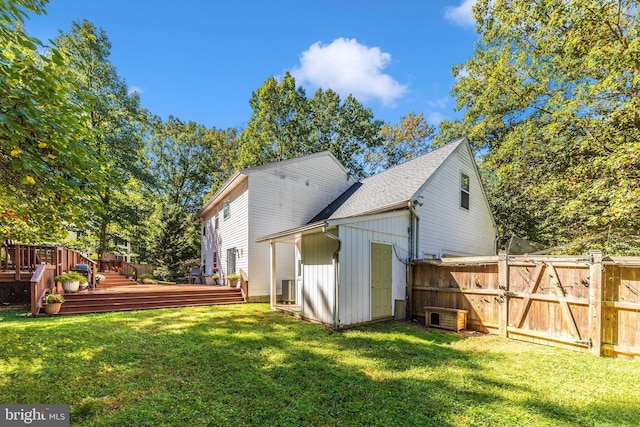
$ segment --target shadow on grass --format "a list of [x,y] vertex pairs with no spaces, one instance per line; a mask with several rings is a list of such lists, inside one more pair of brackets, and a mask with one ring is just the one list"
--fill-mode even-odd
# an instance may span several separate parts
[[[495,363],[499,356],[492,354],[474,354],[455,349],[451,344],[460,339],[458,335],[432,331],[406,323],[390,322],[352,329],[330,334],[321,326],[299,321],[268,310],[267,305],[250,304],[238,306],[205,307],[30,319],[0,313],[0,354],[7,355],[0,361],[0,394],[10,403],[67,403],[71,405],[72,425],[420,425],[488,425],[505,424],[501,409],[518,407],[510,419],[517,425],[525,419],[540,423],[556,420],[565,425],[572,425],[571,404],[560,405],[542,397],[521,383],[493,377],[485,366],[486,362]],[[525,398],[513,399],[505,395],[505,390]]]

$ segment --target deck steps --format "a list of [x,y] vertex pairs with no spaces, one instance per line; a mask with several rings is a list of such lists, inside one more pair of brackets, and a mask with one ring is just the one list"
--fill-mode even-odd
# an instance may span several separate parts
[[104,288],[122,286],[130,286],[136,283],[135,281],[124,276],[119,273],[109,272],[99,273],[105,277],[105,279],[99,283],[98,288]]
[[178,307],[245,303],[240,289],[233,289],[226,287],[213,287],[209,290],[197,289],[186,289],[178,287],[165,291],[141,291],[137,290],[125,293],[118,292],[110,293],[86,293],[82,292],[71,294],[65,294],[66,301],[63,305],[59,314],[76,314],[121,311]]

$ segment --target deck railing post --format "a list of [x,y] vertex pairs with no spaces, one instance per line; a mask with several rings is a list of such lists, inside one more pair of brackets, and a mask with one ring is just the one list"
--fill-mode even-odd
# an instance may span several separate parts
[[15,272],[15,276],[17,281],[20,281],[21,279],[22,253],[22,249],[21,251],[22,245],[16,245],[14,246],[13,261],[13,265]]

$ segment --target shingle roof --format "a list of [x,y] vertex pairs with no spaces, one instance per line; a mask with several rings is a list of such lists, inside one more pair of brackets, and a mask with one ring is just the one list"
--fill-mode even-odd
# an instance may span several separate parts
[[466,139],[464,137],[453,141],[445,146],[367,178],[353,186],[312,219],[309,223],[330,219],[346,218],[368,214],[384,212],[405,206],[408,202],[420,189],[446,159]]

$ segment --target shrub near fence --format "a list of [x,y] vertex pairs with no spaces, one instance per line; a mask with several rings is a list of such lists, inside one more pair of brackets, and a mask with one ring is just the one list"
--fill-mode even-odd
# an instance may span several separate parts
[[640,357],[640,257],[625,258],[609,257],[603,259],[600,252],[595,251],[589,256],[576,257],[562,256],[508,256],[504,254],[494,257],[453,258],[440,261],[424,261],[413,264],[410,294],[411,315],[422,318],[425,306],[468,310],[468,329],[498,334],[511,338],[616,357]]

